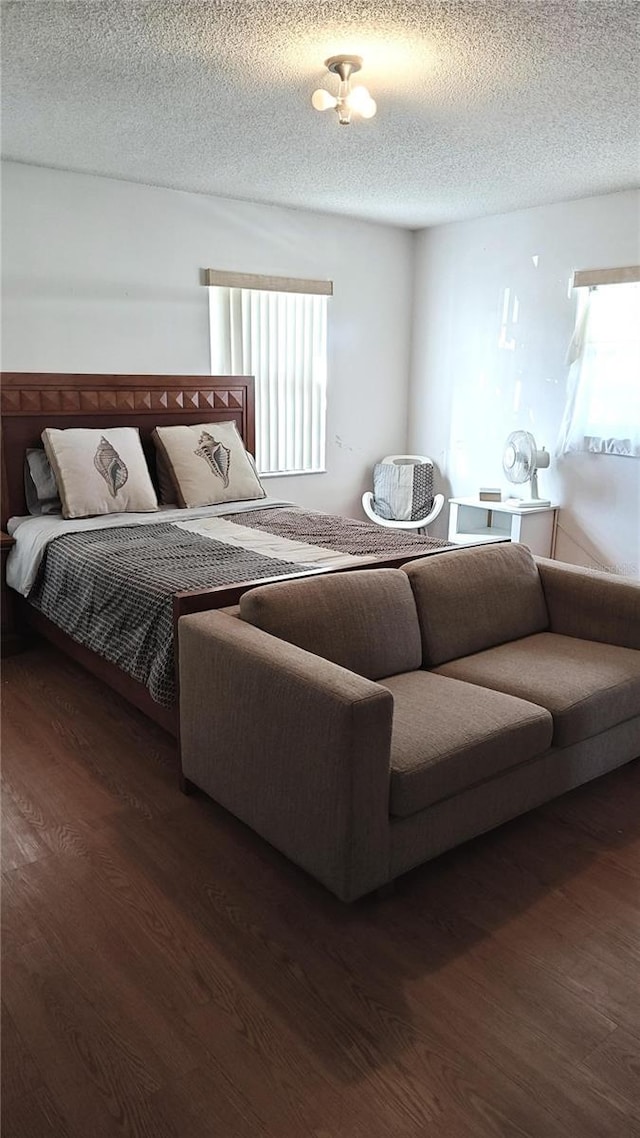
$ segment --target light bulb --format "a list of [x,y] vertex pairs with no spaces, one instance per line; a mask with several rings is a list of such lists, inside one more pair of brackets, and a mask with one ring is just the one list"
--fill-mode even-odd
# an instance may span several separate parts
[[377,108],[376,102],[373,98],[369,97],[368,101],[363,106],[359,108],[359,112],[362,118],[366,119],[370,119],[376,114]]
[[364,86],[358,85],[353,88],[347,96],[346,100],[351,110],[358,113],[362,113],[365,106],[372,101],[368,91]]
[[336,107],[337,99],[324,89],[317,89],[313,94],[311,99],[312,105],[317,111],[322,111]]

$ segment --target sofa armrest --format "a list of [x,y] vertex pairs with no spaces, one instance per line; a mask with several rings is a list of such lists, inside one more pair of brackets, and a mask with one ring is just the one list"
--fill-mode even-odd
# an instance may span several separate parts
[[390,745],[393,708],[392,694],[375,683],[221,612],[207,612],[182,618],[179,622],[180,726],[182,773],[344,900],[351,900],[387,881],[389,869],[389,807]]
[[578,638],[608,643],[640,650],[640,581],[541,558],[536,558],[549,615],[550,631]]

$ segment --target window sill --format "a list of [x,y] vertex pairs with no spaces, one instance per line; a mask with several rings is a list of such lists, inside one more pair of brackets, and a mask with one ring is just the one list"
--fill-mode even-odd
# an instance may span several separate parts
[[318,469],[282,471],[259,472],[259,478],[264,479],[283,477],[294,477],[327,473],[326,468],[316,468]]

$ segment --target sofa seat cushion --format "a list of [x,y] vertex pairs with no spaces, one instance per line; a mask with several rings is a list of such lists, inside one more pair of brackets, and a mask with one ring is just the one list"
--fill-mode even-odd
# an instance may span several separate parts
[[529,700],[548,709],[554,718],[554,745],[565,747],[596,735],[640,713],[640,651],[546,632],[534,635],[445,664],[436,670],[441,676],[460,680]]
[[406,817],[511,767],[541,754],[551,745],[552,719],[547,710],[514,697],[424,671],[417,671],[385,678],[379,682],[393,694],[394,706],[391,751],[390,814]]

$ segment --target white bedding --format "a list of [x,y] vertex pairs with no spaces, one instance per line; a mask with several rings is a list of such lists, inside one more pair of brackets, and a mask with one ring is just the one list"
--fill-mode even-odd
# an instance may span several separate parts
[[[56,538],[66,534],[121,526],[148,525],[160,522],[178,523],[184,528],[198,530],[191,522],[254,510],[293,505],[288,501],[270,498],[227,503],[189,509],[168,507],[149,513],[120,513],[80,519],[63,519],[61,515],[14,517],[9,520],[7,529],[16,542],[7,559],[7,583],[26,598],[32,588],[48,544]],[[220,540],[230,541],[226,533]],[[265,539],[269,540],[270,535],[264,534]]]

